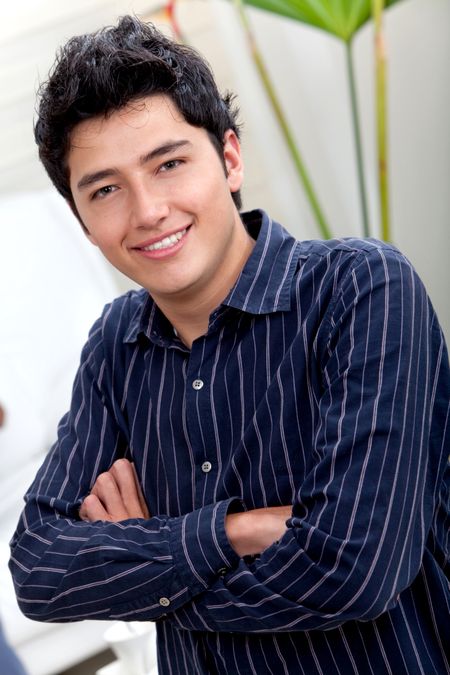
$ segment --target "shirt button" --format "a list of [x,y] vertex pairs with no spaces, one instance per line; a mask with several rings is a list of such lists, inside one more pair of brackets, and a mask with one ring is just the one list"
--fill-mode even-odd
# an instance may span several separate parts
[[166,597],[161,597],[159,600],[159,604],[163,607],[168,607],[170,604],[170,600]]
[[202,470],[204,473],[208,473],[211,471],[212,467],[212,466],[211,462],[207,461],[205,461],[202,465]]
[[195,390],[199,390],[203,388],[204,384],[204,383],[201,379],[197,379],[193,381],[192,386]]

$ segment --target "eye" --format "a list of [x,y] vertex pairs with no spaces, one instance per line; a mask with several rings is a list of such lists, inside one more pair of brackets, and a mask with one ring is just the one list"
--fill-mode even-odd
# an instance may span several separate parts
[[100,188],[94,192],[91,196],[91,200],[103,199],[109,195],[117,190],[117,187],[113,185],[108,185]]
[[159,171],[164,172],[170,171],[174,169],[183,163],[182,160],[177,159],[173,159],[165,162],[160,167]]

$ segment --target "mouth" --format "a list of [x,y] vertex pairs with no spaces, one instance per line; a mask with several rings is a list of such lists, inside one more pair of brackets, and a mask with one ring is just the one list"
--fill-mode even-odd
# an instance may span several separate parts
[[170,235],[167,235],[160,239],[147,244],[134,247],[137,249],[146,252],[150,252],[163,250],[172,248],[184,237],[189,229],[189,226]]

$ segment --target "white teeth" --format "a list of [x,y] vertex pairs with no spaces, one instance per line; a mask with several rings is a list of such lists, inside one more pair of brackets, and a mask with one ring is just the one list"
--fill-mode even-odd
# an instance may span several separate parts
[[186,229],[169,236],[163,238],[163,239],[141,249],[145,251],[150,251],[164,249],[172,246],[178,242],[186,233]]

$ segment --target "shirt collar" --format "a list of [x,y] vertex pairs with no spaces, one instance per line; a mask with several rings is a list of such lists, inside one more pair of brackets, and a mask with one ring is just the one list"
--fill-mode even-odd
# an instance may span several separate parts
[[240,275],[235,285],[222,304],[254,314],[261,314],[289,310],[291,306],[291,286],[299,255],[299,243],[280,225],[274,221],[262,210],[255,210],[241,215],[246,227],[251,236],[256,239],[255,246]]
[[[299,243],[280,225],[274,221],[262,210],[254,210],[240,215],[249,233],[256,241],[252,252],[234,286],[221,305],[253,314],[262,314],[289,310],[291,306],[291,290],[292,280],[299,257]],[[173,336],[173,330],[168,321],[144,289],[137,294],[139,299],[138,305],[132,317],[124,342],[135,342],[139,334],[143,333],[152,341],[167,345],[168,331]]]

